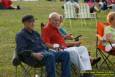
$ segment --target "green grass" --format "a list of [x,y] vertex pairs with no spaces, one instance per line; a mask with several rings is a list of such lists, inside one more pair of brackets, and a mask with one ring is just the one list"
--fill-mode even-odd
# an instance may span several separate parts
[[[21,22],[21,17],[27,14],[31,14],[35,16],[38,20],[36,20],[36,25],[35,29],[39,32],[40,32],[40,23],[42,22],[47,23],[48,19],[48,14],[54,11],[58,12],[58,13],[62,14],[64,13],[62,8],[61,7],[63,4],[63,2],[49,2],[42,0],[41,1],[33,2],[15,2],[14,5],[20,5],[22,8],[22,10],[0,10],[0,77],[13,77],[14,73],[14,67],[13,67],[11,62],[12,60],[13,51],[15,50],[15,37],[16,33],[20,31],[22,29],[23,25]],[[76,36],[80,34],[81,34],[85,37],[82,40],[82,44],[86,46],[93,56],[95,57],[95,52],[96,48],[95,44],[96,40],[96,29],[95,20],[93,19],[89,20],[85,20],[87,23],[87,25],[84,25],[82,21],[81,23],[81,20],[71,20],[71,25],[70,27],[70,23],[69,25],[70,20],[66,20],[65,18],[63,26],[67,29],[67,31],[72,33]],[[98,14],[98,21],[106,21],[106,13],[103,12]]]

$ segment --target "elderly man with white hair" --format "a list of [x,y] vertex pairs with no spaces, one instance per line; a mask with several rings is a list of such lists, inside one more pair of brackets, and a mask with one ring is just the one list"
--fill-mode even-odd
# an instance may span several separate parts
[[[83,71],[92,70],[91,63],[90,64],[90,59],[87,48],[83,46],[79,46],[80,44],[80,42],[78,41],[76,42],[66,43],[64,39],[60,33],[59,31],[59,27],[61,23],[60,22],[60,15],[58,13],[54,12],[50,14],[49,17],[49,21],[45,27],[43,28],[42,33],[42,38],[45,43],[49,48],[54,49],[63,49],[65,51],[69,52],[70,56],[70,59],[73,64],[80,70]],[[90,75],[88,75],[88,77],[93,77]],[[82,76],[85,77],[87,76]]]

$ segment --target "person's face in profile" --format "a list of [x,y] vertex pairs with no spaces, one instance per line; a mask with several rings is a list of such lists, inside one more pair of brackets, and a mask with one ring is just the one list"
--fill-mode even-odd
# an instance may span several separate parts
[[36,20],[33,19],[23,22],[26,28],[30,29],[31,30],[35,29],[34,28],[34,25],[35,21]]

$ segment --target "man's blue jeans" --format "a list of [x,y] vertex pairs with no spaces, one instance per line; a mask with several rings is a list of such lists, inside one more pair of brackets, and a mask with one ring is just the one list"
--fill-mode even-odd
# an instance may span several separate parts
[[56,77],[55,74],[56,68],[55,70],[56,66],[56,62],[59,63],[57,62],[61,63],[61,68],[62,74],[61,72],[61,77],[71,77],[71,73],[70,69],[71,71],[70,60],[69,53],[65,51],[61,52],[54,52],[51,51],[47,52],[43,52],[44,58],[43,57],[42,61],[39,61],[32,57],[23,57],[23,62],[24,62],[32,66],[34,65],[41,64],[45,65],[46,67],[47,77]]
[[46,77],[55,77],[55,70],[56,62],[60,62],[62,67],[62,70],[61,77],[70,77],[70,60],[69,53],[67,52],[49,52],[51,53],[48,52],[43,55],[45,55],[44,60],[44,64],[45,62],[46,69],[48,76]]

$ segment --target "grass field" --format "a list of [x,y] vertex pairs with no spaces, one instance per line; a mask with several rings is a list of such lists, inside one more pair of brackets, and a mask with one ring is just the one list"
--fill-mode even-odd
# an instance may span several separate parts
[[[42,0],[35,2],[14,2],[14,5],[19,5],[23,8],[20,10],[0,10],[0,77],[13,77],[14,75],[14,67],[13,67],[11,62],[12,60],[13,51],[15,50],[15,36],[17,32],[21,30],[23,26],[21,22],[21,18],[23,15],[30,14],[34,15],[38,20],[36,20],[36,25],[35,29],[39,32],[40,32],[40,23],[42,22],[47,23],[48,19],[48,14],[54,11],[59,12],[57,13],[63,14],[64,12],[62,8],[61,7],[63,4],[63,2],[49,2]],[[95,57],[96,48],[95,44],[96,40],[96,23],[94,19],[89,20],[85,20],[87,24],[88,25],[84,25],[80,20],[71,20],[72,25],[70,27],[70,20],[65,19],[63,25],[66,25],[64,26],[67,30],[67,31],[72,33],[76,36],[80,34],[81,34],[85,37],[82,40],[82,44],[86,46],[93,56]],[[100,21],[106,21],[106,12],[102,12],[97,14],[97,20]]]

